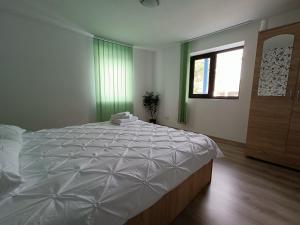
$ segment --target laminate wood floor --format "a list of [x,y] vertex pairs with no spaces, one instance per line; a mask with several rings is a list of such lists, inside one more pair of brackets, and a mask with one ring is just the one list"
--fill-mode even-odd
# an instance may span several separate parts
[[220,147],[225,154],[225,158],[214,160],[212,182],[175,220],[171,225],[300,225],[300,172],[270,164],[249,158],[245,158],[243,154],[243,149],[238,147],[219,143]]

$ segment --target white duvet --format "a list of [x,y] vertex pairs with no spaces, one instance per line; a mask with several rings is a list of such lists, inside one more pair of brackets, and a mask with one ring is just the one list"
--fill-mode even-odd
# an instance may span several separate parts
[[221,153],[215,143],[206,136],[139,121],[129,124],[131,125],[118,126],[107,123],[98,123],[55,129],[45,130],[24,134],[24,147],[20,154],[20,170],[25,181],[16,189],[7,195],[0,197],[0,225],[120,225],[149,207],[157,201],[165,194],[179,184],[190,175]]

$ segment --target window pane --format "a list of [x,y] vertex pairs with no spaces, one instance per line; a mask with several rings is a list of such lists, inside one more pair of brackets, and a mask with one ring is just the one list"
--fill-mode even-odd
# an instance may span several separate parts
[[217,54],[216,64],[215,83],[213,96],[216,97],[216,96],[233,97],[238,97],[239,93],[239,89],[241,70],[242,61],[243,53],[243,49],[239,49],[237,50],[236,50],[220,53]]
[[203,58],[205,59],[201,59],[195,60],[194,65],[194,79],[193,94],[208,94],[209,75],[210,62],[210,58]]

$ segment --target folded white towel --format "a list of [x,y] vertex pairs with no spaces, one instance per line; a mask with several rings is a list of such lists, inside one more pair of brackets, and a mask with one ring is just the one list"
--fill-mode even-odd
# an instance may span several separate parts
[[129,119],[131,114],[129,113],[131,112],[122,112],[115,114],[111,115],[111,120],[116,119]]
[[133,116],[129,119],[115,119],[110,121],[114,124],[121,125],[129,124],[130,123],[138,120],[138,117],[134,116]]
[[122,119],[131,119],[133,115],[131,114],[128,115],[118,116],[113,115],[111,116],[111,120]]

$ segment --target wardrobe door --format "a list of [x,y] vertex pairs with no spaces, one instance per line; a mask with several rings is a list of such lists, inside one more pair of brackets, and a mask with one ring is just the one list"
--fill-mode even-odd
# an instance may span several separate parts
[[[299,56],[298,51],[294,51],[294,45],[300,36],[299,31],[300,24],[295,24],[265,31],[259,33],[253,84],[249,119],[247,140],[247,144],[249,148],[270,156],[274,154],[278,156],[282,154],[286,151],[286,144],[290,126],[290,119],[297,80],[297,69],[298,65],[296,60]],[[289,68],[285,68],[288,62]],[[290,43],[284,40],[290,40]],[[298,43],[296,47],[298,48]]]
[[[296,168],[300,168],[300,60],[299,58],[298,75],[298,82],[297,89],[296,93],[294,97],[294,104],[291,117],[289,134],[288,136],[286,149],[286,153],[289,157],[289,162],[292,166]],[[300,44],[300,39],[299,42]]]

